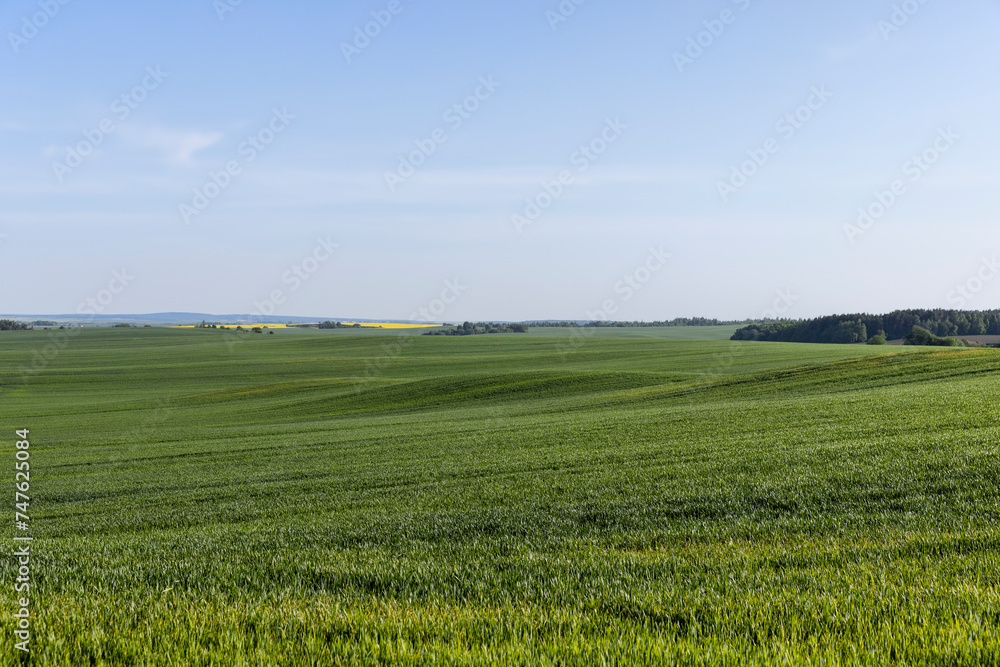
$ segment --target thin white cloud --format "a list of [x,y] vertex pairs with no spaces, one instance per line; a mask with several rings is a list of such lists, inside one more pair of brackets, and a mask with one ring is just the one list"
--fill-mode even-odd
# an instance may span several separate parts
[[167,163],[176,166],[192,167],[196,166],[194,155],[198,152],[216,144],[225,136],[219,132],[207,132],[171,129],[160,127],[148,127],[144,128],[123,128],[122,135],[125,141],[135,147],[161,151]]

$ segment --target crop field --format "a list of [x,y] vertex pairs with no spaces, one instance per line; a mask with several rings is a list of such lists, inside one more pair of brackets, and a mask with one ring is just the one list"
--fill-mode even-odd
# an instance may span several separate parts
[[[434,336],[338,335],[234,336],[217,330],[96,329],[79,331],[40,364],[48,334],[32,331],[0,334],[0,440],[13,470],[15,429],[31,429],[33,664],[44,665],[798,665],[813,664],[1000,665],[1000,352],[986,349],[898,348],[664,339],[596,334],[568,350],[555,335]],[[12,615],[0,614],[0,664],[17,664]],[[13,585],[3,585],[0,604],[15,609]],[[16,560],[4,558],[4,582],[16,577]],[[13,477],[5,493],[13,519]]]
[[709,340],[728,341],[739,327],[738,325],[720,325],[716,326],[685,326],[663,327],[607,327],[593,328],[581,327],[576,330],[568,328],[554,327],[535,327],[530,329],[528,335],[535,336],[560,337],[571,337],[575,339],[586,339],[591,337],[660,338],[680,340]]

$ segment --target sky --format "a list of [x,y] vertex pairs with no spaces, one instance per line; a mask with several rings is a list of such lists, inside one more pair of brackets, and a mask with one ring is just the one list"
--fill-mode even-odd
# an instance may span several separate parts
[[668,2],[585,0],[266,2],[262,0],[175,0],[167,4],[96,0],[5,0],[0,7],[0,231],[1,313],[31,314],[95,312],[129,314],[175,311],[380,319],[486,320],[812,317],[827,314],[923,307],[1000,308],[998,221],[1000,110],[1000,2],[993,0],[846,0],[836,3],[747,0]]

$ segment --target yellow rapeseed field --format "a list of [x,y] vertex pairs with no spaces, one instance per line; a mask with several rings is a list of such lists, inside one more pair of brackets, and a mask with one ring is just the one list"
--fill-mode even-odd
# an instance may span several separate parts
[[[424,328],[443,326],[436,324],[412,324],[390,323],[368,323],[363,322],[359,323],[361,327],[374,328],[399,329]],[[344,325],[353,326],[356,322],[343,322]]]

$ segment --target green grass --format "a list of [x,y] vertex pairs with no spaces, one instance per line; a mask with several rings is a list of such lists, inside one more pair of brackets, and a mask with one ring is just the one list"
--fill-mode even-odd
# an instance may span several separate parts
[[[250,336],[231,348],[220,331],[85,330],[41,372],[22,381],[17,371],[48,341],[39,331],[0,335],[4,450],[13,462],[14,429],[31,428],[34,547],[35,665],[634,664],[1000,664],[1000,419],[1000,354],[994,351],[694,341],[594,336],[571,348],[553,336]],[[0,641],[0,663],[17,664],[12,639]],[[11,638],[14,624],[6,611],[0,618],[0,636]],[[14,609],[12,587],[4,585],[0,605]],[[13,579],[14,562],[7,558],[4,581]]]

